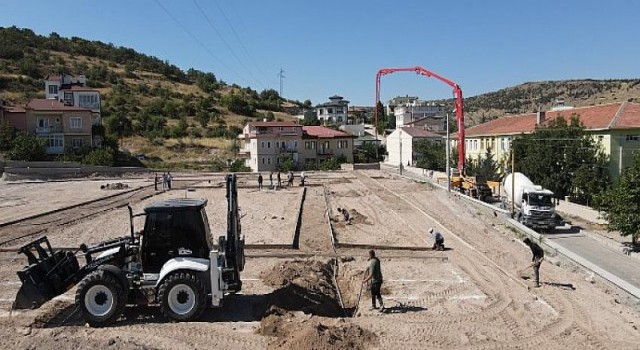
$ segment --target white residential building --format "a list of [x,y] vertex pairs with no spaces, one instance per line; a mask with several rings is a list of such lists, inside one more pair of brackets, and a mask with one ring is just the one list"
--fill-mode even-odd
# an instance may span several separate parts
[[401,164],[415,166],[418,156],[414,149],[415,144],[421,140],[425,140],[444,143],[445,141],[442,135],[430,131],[423,127],[405,127],[407,126],[398,128],[386,137],[386,146],[388,154],[386,161],[388,163],[397,166]]
[[45,93],[46,99],[54,99],[63,103],[67,106],[72,106],[91,110],[93,114],[93,125],[101,125],[101,98],[98,90],[87,87],[87,81],[85,75],[79,75],[75,78],[67,73],[62,75],[50,75],[45,78]]
[[316,106],[316,114],[318,119],[325,123],[328,122],[333,122],[339,125],[346,124],[348,120],[347,121],[348,111],[348,107],[349,101],[343,99],[343,97],[336,95],[329,97],[330,102],[323,103]]

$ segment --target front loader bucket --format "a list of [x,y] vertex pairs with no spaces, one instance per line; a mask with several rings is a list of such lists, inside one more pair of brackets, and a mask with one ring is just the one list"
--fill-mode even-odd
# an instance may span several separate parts
[[[22,247],[19,251],[27,256],[29,264],[17,273],[22,283],[11,309],[28,309],[37,308],[47,301],[65,292],[75,284],[77,276],[79,272],[79,265],[76,256],[71,252],[58,251],[54,252],[46,236],[34,241]],[[38,256],[33,253],[33,249],[37,252]],[[45,247],[41,246],[44,242]]]

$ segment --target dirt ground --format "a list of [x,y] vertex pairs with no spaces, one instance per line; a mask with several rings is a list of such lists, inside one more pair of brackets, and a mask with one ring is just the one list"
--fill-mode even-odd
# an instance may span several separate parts
[[[20,284],[14,272],[24,264],[24,258],[11,252],[0,253],[0,347],[10,349],[50,349],[102,348],[117,349],[189,349],[214,347],[228,349],[421,349],[425,348],[446,349],[640,349],[640,304],[604,283],[585,278],[586,274],[559,258],[548,256],[541,268],[542,288],[530,288],[533,282],[519,278],[519,270],[530,262],[530,252],[500,218],[461,199],[426,185],[400,179],[378,171],[307,173],[310,184],[303,208],[299,250],[248,249],[246,268],[242,275],[243,292],[226,298],[223,308],[208,310],[199,322],[173,323],[165,321],[156,308],[128,308],[123,318],[110,327],[100,329],[88,328],[73,310],[74,289],[36,310],[10,313],[10,305]],[[287,244],[291,241],[302,190],[298,187],[275,192],[259,192],[252,188],[241,188],[239,196],[243,231],[251,244]],[[126,210],[118,209],[47,233],[51,240],[62,246],[102,241],[114,232],[127,232]],[[366,267],[368,246],[377,246],[384,278],[382,292],[386,308],[382,312],[370,308],[370,296],[360,282]],[[149,201],[173,195],[203,196],[209,199],[208,215],[214,233],[224,231],[224,190],[210,187],[206,180],[193,192],[167,193],[152,197]],[[433,243],[427,231],[430,226],[443,233],[447,250],[441,253],[424,249]],[[332,219],[337,242],[350,244],[349,249],[332,247],[328,218]],[[337,214],[337,207],[350,211],[351,222],[347,225]],[[246,178],[244,184],[253,184],[253,178]]]

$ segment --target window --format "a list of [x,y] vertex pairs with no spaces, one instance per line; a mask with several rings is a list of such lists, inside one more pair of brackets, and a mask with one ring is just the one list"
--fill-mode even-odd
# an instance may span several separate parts
[[59,134],[55,134],[57,135],[49,135],[48,142],[48,147],[55,148],[63,148],[64,146],[64,142],[63,135]]
[[478,150],[478,140],[473,140],[474,144],[473,148],[474,150]]
[[56,85],[49,85],[48,90],[49,88],[49,94],[58,94],[58,86]]
[[72,141],[72,148],[77,149],[82,147],[83,145],[83,139],[79,138],[73,138]]
[[637,135],[626,135],[626,141],[637,141],[639,140],[639,136]]
[[294,146],[293,146],[296,150],[298,146],[298,144],[297,140],[294,140]]
[[267,161],[270,166],[271,163],[271,157],[267,157]]
[[278,141],[277,140],[275,146],[276,144],[276,148],[280,148],[280,142]]
[[329,108],[327,109],[328,113],[329,114],[333,114],[333,108]]
[[601,143],[603,142],[604,136],[600,135],[599,137],[598,135],[598,142]]
[[330,149],[330,143],[329,141],[325,141],[324,144],[324,149]]
[[264,148],[265,146],[265,144],[263,140],[261,143],[261,148]]
[[44,118],[39,118],[38,121],[38,128],[48,128],[49,122],[49,120]]
[[283,127],[279,127],[279,131],[282,132],[283,131]]
[[82,119],[79,117],[71,117],[70,120],[70,128],[74,129],[78,129],[82,128]]
[[262,157],[261,159],[263,166],[265,163],[265,157]]
[[267,148],[270,148],[271,147],[271,143],[269,140],[267,143]]
[[98,96],[93,94],[90,95],[86,94],[83,94],[79,95],[79,106],[82,107],[95,107],[97,106],[99,102],[98,100]]

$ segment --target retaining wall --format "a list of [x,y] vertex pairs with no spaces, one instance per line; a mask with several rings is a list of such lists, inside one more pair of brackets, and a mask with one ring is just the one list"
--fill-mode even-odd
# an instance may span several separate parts
[[93,175],[99,175],[116,176],[129,173],[140,173],[149,172],[149,169],[138,167],[117,167],[95,166],[88,166],[73,162],[35,162],[7,161],[4,167],[3,179],[8,180],[41,179],[53,179],[66,178],[85,177]]

